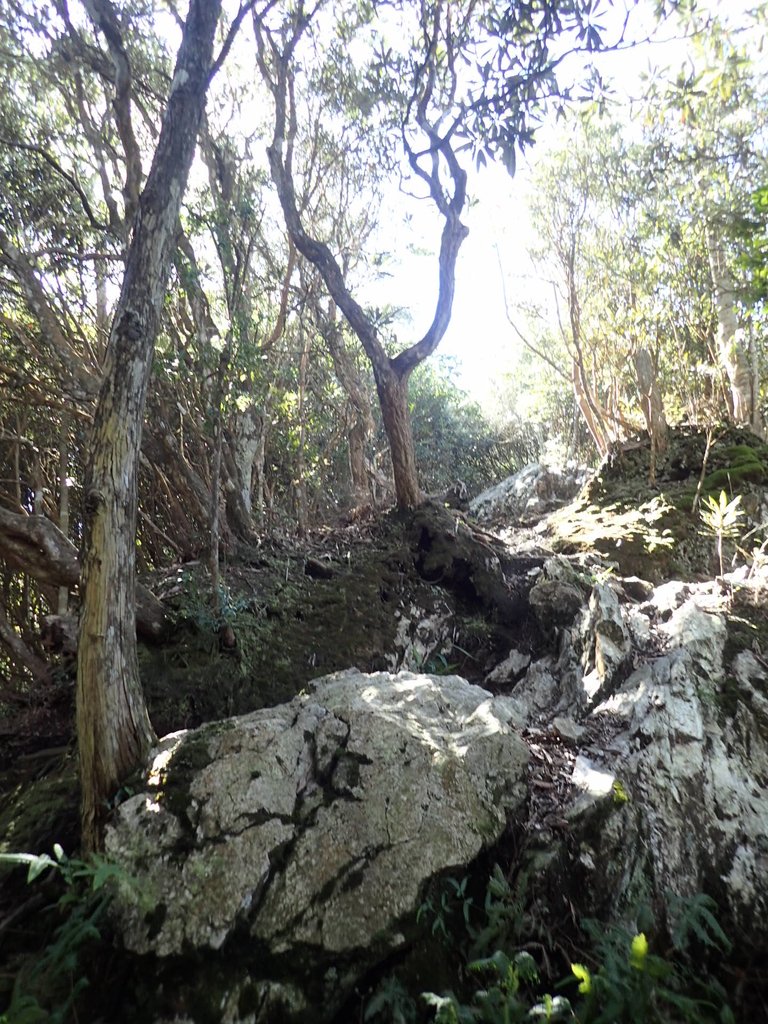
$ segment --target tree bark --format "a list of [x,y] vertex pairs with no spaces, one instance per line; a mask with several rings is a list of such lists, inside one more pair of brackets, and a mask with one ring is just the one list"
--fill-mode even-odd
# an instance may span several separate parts
[[663,408],[663,399],[651,356],[646,348],[639,348],[634,355],[634,360],[641,408],[653,446],[658,453],[663,453],[667,445],[668,427]]
[[760,356],[754,335],[753,323],[750,323],[749,338],[749,356],[751,376],[752,410],[752,430],[757,436],[764,437],[764,428],[760,408]]
[[422,496],[418,481],[415,451],[408,404],[408,378],[403,379],[392,371],[376,379],[384,424],[390,446],[396,495],[398,506],[402,508],[412,508],[421,503]]
[[[32,577],[42,586],[76,588],[81,576],[81,568],[76,549],[52,521],[45,517],[10,512],[0,506],[0,544],[4,559],[9,566]],[[136,584],[136,630],[138,635],[149,640],[157,640],[163,633],[167,624],[164,606],[146,587]]]
[[350,482],[351,492],[356,504],[371,500],[372,495],[370,489],[366,461],[366,447],[369,435],[366,429],[366,423],[354,412],[354,420],[348,431]]
[[155,739],[139,682],[134,619],[137,476],[143,416],[154,345],[175,243],[177,222],[205,103],[212,58],[213,40],[222,0],[191,0],[159,140],[147,181],[139,199],[120,297],[115,310],[95,417],[85,484],[86,545],[83,571],[77,690],[77,720],[82,798],[82,843],[86,852],[99,848],[106,808],[119,782],[144,759]]
[[744,345],[744,333],[739,325],[736,307],[736,287],[729,269],[723,245],[711,226],[707,231],[707,247],[718,322],[717,341],[718,358],[729,382],[731,403],[730,414],[736,424],[749,425],[752,421],[752,384],[749,357]]
[[361,379],[351,352],[344,342],[336,316],[336,306],[332,301],[329,312],[325,313],[317,302],[314,311],[315,318],[323,324],[323,336],[332,358],[335,376],[347,395],[352,420],[347,432],[348,441],[351,494],[355,503],[361,503],[372,498],[366,463],[366,449],[375,428],[371,407],[370,397]]
[[0,642],[5,646],[16,662],[28,670],[37,681],[50,681],[50,666],[29,648],[6,616],[6,609],[0,599]]
[[254,405],[250,405],[242,412],[237,412],[235,416],[235,426],[233,434],[233,459],[237,469],[242,502],[245,509],[250,514],[253,507],[252,493],[254,469],[254,464],[263,445],[265,430],[264,416]]
[[[68,413],[63,413],[60,436],[59,467],[59,528],[66,538],[69,532],[69,489],[68,474],[70,417]],[[61,616],[66,616],[68,612],[69,590],[68,586],[61,586],[59,590],[57,612]]]

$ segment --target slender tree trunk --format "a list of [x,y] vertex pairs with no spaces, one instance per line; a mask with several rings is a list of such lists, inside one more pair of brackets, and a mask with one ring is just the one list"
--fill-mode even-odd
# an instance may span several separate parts
[[146,756],[154,738],[139,679],[134,615],[137,478],[143,414],[155,340],[173,252],[180,208],[194,151],[207,91],[214,35],[221,8],[221,0],[191,0],[159,140],[145,188],[140,196],[121,293],[113,319],[94,425],[85,484],[85,537],[77,687],[77,721],[82,799],[82,844],[87,852],[99,847],[106,810],[117,786]]
[[40,456],[38,453],[35,457],[33,473],[33,513],[36,515],[44,515],[45,491],[45,480]]
[[46,681],[50,679],[50,666],[29,648],[7,617],[4,602],[0,599],[0,641],[7,649],[18,664],[23,665],[38,681]]
[[352,495],[357,504],[371,498],[365,453],[368,436],[365,422],[353,411],[354,420],[348,432],[350,479]]
[[266,449],[268,422],[268,416],[265,411],[261,432],[259,436],[259,443],[254,460],[253,471],[255,479],[254,487],[255,495],[255,504],[257,519],[260,526],[264,525],[266,504],[265,497],[265,483]]
[[225,346],[220,355],[213,397],[214,448],[211,471],[210,517],[210,569],[214,617],[218,620],[221,612],[221,592],[219,562],[220,534],[220,499],[223,438],[223,413],[224,383],[232,352],[233,336],[231,328]]
[[23,507],[22,502],[21,470],[20,461],[22,429],[21,419],[17,413],[16,420],[16,436],[13,447],[14,484],[16,499],[16,505],[19,510]]
[[253,487],[254,467],[261,446],[264,433],[264,418],[254,404],[250,405],[242,412],[236,412],[233,457],[238,473],[243,505],[250,515],[253,508]]
[[578,360],[574,358],[572,362],[572,381],[576,403],[579,409],[600,456],[604,456],[607,452],[609,443],[605,433],[604,426],[591,398]]
[[749,336],[749,354],[751,374],[752,418],[752,431],[760,437],[764,437],[764,428],[760,408],[760,356],[755,340],[753,323],[750,321]]
[[308,513],[306,489],[306,473],[305,458],[306,428],[304,418],[304,408],[309,352],[309,341],[305,340],[300,358],[299,369],[299,387],[297,412],[299,424],[299,439],[295,465],[296,469],[294,488],[299,535],[304,537],[308,528]]
[[720,364],[727,377],[730,388],[730,411],[733,421],[738,424],[752,424],[752,383],[749,357],[744,345],[744,333],[739,326],[736,308],[736,290],[722,242],[710,227],[707,232],[708,253],[718,321],[717,348]]
[[651,355],[646,348],[642,347],[636,351],[634,358],[641,409],[644,417],[651,444],[650,482],[655,483],[656,463],[657,456],[664,453],[667,447],[668,429],[663,407],[663,401]]
[[385,429],[390,446],[397,503],[399,508],[414,508],[422,502],[423,495],[419,486],[414,445],[408,403],[408,377],[401,378],[393,372],[377,376],[377,387]]
[[[69,495],[68,474],[70,417],[68,413],[63,413],[62,420],[60,438],[59,467],[59,528],[64,536],[68,538],[69,530]],[[69,591],[66,586],[59,587],[57,614],[64,617],[68,613]]]
[[397,505],[401,508],[416,507],[423,499],[419,486],[408,404],[408,381],[412,370],[435,351],[450,323],[455,292],[457,256],[469,231],[460,219],[466,202],[466,174],[454,152],[450,132],[445,135],[426,116],[435,81],[431,55],[414,82],[413,101],[419,95],[417,124],[428,146],[422,152],[406,143],[406,154],[413,170],[428,187],[432,200],[443,219],[438,265],[438,292],[433,319],[422,338],[390,359],[379,337],[378,327],[353,296],[345,280],[344,271],[326,243],[306,233],[296,196],[293,174],[293,147],[297,129],[294,83],[294,51],[312,16],[295,20],[292,36],[283,40],[282,50],[263,19],[253,14],[260,69],[270,87],[275,101],[274,137],[267,151],[271,174],[276,187],[290,237],[296,249],[318,269],[331,298],[357,336],[371,364],[375,376],[386,434],[391,448]]

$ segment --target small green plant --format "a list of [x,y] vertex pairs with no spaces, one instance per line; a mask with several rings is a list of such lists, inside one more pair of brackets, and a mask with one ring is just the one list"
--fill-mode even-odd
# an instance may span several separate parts
[[466,893],[469,879],[466,875],[461,881],[451,878],[446,878],[440,890],[434,895],[429,895],[420,906],[417,912],[417,923],[425,922],[430,924],[432,934],[441,936],[446,943],[451,940],[450,930],[458,919],[463,923],[465,929],[469,928],[471,911],[474,904],[473,898]]
[[717,501],[711,494],[704,499],[700,512],[702,523],[702,530],[716,538],[716,546],[721,578],[724,574],[723,541],[727,538],[736,538],[740,532],[741,521],[744,514],[741,504],[741,495],[737,495],[729,501],[725,491],[721,491]]
[[[422,997],[427,1005],[435,1009],[435,1021],[439,1024],[465,1024],[465,1022],[484,1021],[506,1024],[531,1020],[562,1020],[560,1016],[531,1016],[530,999],[525,996],[523,989],[538,982],[538,970],[532,956],[523,950],[510,957],[501,951],[497,951],[490,957],[471,962],[468,966],[469,972],[480,977],[488,977],[492,983],[476,992],[472,1006],[462,1005],[453,994],[442,996],[432,993],[425,993]],[[558,997],[559,1002],[567,1004],[567,1000]],[[555,1001],[548,997],[551,1009]],[[543,1002],[537,1006],[545,1007]]]
[[196,578],[189,572],[180,573],[179,590],[176,599],[175,620],[192,622],[202,633],[218,634],[226,626],[235,626],[238,616],[250,606],[250,599],[244,595],[235,596],[227,585],[221,584],[219,588],[218,602],[214,602],[209,589],[201,588]]
[[363,1020],[367,1022],[384,1021],[388,1024],[413,1024],[417,1019],[417,1009],[415,1001],[398,979],[390,975],[383,980],[372,997],[366,1005]]
[[693,940],[697,941],[701,946],[728,954],[732,948],[732,944],[716,919],[717,905],[715,900],[703,893],[699,893],[685,899],[675,896],[669,896],[670,915],[675,922],[672,934],[673,946],[680,951],[687,952]]
[[449,662],[445,654],[439,653],[426,660],[424,667],[424,672],[431,675],[446,676],[455,672],[459,666],[458,662]]
[[65,886],[57,904],[63,922],[55,929],[50,942],[33,964],[22,967],[15,979],[9,1006],[0,1016],[0,1024],[60,1024],[77,1019],[75,1008],[78,998],[89,983],[83,963],[83,956],[88,946],[101,938],[101,925],[116,885],[133,885],[132,881],[118,865],[98,856],[86,861],[67,857],[60,845],[55,844],[52,856],[21,853],[0,855],[0,863],[27,867],[27,884],[32,883],[47,871],[58,872]]
[[484,924],[479,928],[472,929],[470,933],[472,938],[471,953],[472,957],[482,957],[499,948],[511,948],[522,941],[526,922],[524,914],[525,901],[528,879],[526,874],[521,874],[513,885],[508,881],[498,863],[493,869],[488,881],[483,908]]
[[[423,993],[424,1002],[433,1010],[436,1024],[514,1024],[518,1022],[571,1022],[575,1024],[711,1024],[736,1024],[723,989],[692,953],[693,947],[706,948],[718,954],[727,953],[731,946],[715,915],[717,904],[703,893],[683,901],[669,899],[670,918],[674,921],[671,949],[663,956],[653,951],[645,931],[606,926],[603,922],[585,921],[583,927],[588,940],[589,963],[572,963],[570,976],[556,987],[573,989],[566,996],[540,992],[537,964],[520,942],[519,929],[524,920],[521,892],[511,887],[498,867],[490,880],[486,902],[487,927],[473,934],[476,946],[497,938],[505,942],[490,955],[468,962],[463,976],[480,982],[467,1001],[452,993]],[[638,915],[645,928],[653,925],[651,913],[644,907]]]
[[606,928],[603,922],[585,921],[583,927],[589,939],[597,965],[592,971],[585,964],[573,963],[571,969],[578,993],[583,999],[575,1010],[576,1020],[581,1024],[667,1024],[671,1021],[692,1024],[734,1024],[734,1018],[720,985],[705,973],[701,977],[695,965],[684,955],[689,931],[706,936],[709,942],[722,950],[721,939],[727,941],[712,913],[714,902],[704,895],[688,902],[687,923],[683,931],[684,945],[673,935],[673,948],[667,956],[654,954],[644,932],[634,933],[620,927]]

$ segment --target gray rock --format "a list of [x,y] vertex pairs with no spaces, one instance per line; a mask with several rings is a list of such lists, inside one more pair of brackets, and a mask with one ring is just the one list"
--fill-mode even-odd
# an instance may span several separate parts
[[559,703],[561,696],[561,684],[552,671],[553,667],[549,659],[543,659],[532,664],[525,676],[513,689],[512,696],[518,705],[526,711],[526,720],[529,720],[554,707]]
[[577,724],[572,718],[565,716],[556,716],[552,722],[552,728],[556,735],[565,742],[575,746],[581,742],[586,732],[585,728]]
[[626,664],[632,648],[629,631],[625,623],[618,599],[614,591],[605,584],[598,584],[593,588],[589,604],[589,618],[587,623],[584,662],[585,673],[582,684],[588,699],[594,701],[605,695],[619,669]]
[[723,674],[723,653],[726,636],[726,628],[723,616],[712,610],[705,610],[699,605],[694,597],[679,607],[661,628],[659,632],[667,638],[671,646],[684,648],[689,654],[700,675],[714,681],[719,681]]
[[494,668],[486,677],[486,682],[495,685],[507,683],[518,679],[522,672],[527,669],[531,661],[530,655],[524,654],[516,649],[512,649],[507,657]]
[[534,584],[529,593],[529,600],[539,622],[545,630],[571,624],[584,605],[584,596],[579,588],[571,583],[555,580],[541,579]]
[[577,755],[572,772],[572,782],[574,786],[595,800],[602,799],[611,795],[616,779],[615,775],[596,764],[583,755]]
[[690,585],[678,580],[673,580],[656,587],[649,599],[650,609],[662,618],[667,617],[684,602],[691,592]]
[[[138,881],[141,903],[123,891],[118,900],[117,918],[126,949],[163,958],[221,952],[218,969],[227,1006],[236,1005],[245,984],[256,994],[255,1005],[280,1004],[280,1020],[305,1020],[308,1006],[317,1022],[331,1018],[363,972],[406,943],[402,922],[414,916],[427,881],[443,870],[467,864],[485,847],[497,840],[524,797],[527,748],[512,728],[516,707],[459,678],[380,673],[368,676],[352,670],[311,683],[310,692],[286,705],[166,738],[154,755],[146,789],[119,806],[106,837],[107,854]],[[328,970],[338,970],[330,995],[319,990]],[[269,951],[270,972],[259,975],[258,964]],[[269,1009],[247,1020],[269,1021]],[[251,963],[242,949],[253,941]],[[236,942],[238,955],[230,958],[225,952]]]
[[[701,641],[701,628],[714,625],[716,636],[713,649],[703,653],[701,647],[683,645],[635,670],[615,694],[594,709],[593,719],[611,721],[614,729],[608,766],[631,796],[627,807],[618,807],[602,825],[597,842],[599,861],[618,865],[612,878],[603,877],[601,899],[612,885],[615,899],[629,904],[640,897],[652,878],[654,891],[688,899],[701,890],[703,877],[718,876],[722,885],[721,908],[723,921],[766,943],[764,922],[768,913],[768,891],[765,886],[768,869],[768,805],[760,779],[768,766],[767,728],[750,713],[725,721],[719,709],[719,632],[716,618],[704,615],[692,600],[680,608],[682,622],[696,622],[695,635]],[[703,674],[713,667],[715,676]]]
[[638,601],[647,601],[653,592],[653,584],[636,576],[625,577],[621,581],[621,586],[624,592],[630,599]]
[[569,463],[565,466],[549,466],[539,463],[533,463],[526,466],[517,473],[483,492],[470,502],[470,512],[479,519],[487,519],[500,515],[513,519],[539,517],[573,499],[592,473],[588,468]]

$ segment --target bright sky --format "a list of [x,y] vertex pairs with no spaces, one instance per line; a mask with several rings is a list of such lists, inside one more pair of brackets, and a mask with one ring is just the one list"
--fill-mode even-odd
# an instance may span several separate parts
[[[499,166],[488,167],[472,175],[469,187],[479,201],[464,216],[470,231],[459,258],[456,298],[452,322],[438,352],[456,358],[460,364],[460,383],[482,404],[493,404],[495,385],[504,374],[513,371],[522,347],[506,318],[499,258],[501,254],[509,303],[542,295],[550,287],[540,281],[526,251],[536,242],[527,207],[527,195],[531,187],[530,168],[538,153],[535,145],[525,160],[520,160],[514,180]],[[619,53],[599,55],[595,61],[604,79],[612,81],[617,93],[625,97],[638,96],[642,92],[641,73],[653,65],[678,70],[685,58],[685,47],[669,29],[661,33],[661,41],[645,43]],[[412,338],[409,331],[400,331],[402,340],[409,342],[424,334],[434,310],[437,276],[435,256],[405,257],[397,274],[382,286],[381,300],[408,306],[413,314]],[[744,0],[711,0],[698,5],[738,24],[755,3]],[[438,249],[440,222],[432,210],[413,221],[420,233],[419,245]],[[642,38],[649,30],[641,20],[634,20],[634,38]],[[556,131],[555,127],[542,131],[538,137],[542,143]],[[646,23],[650,5],[645,3]]]

